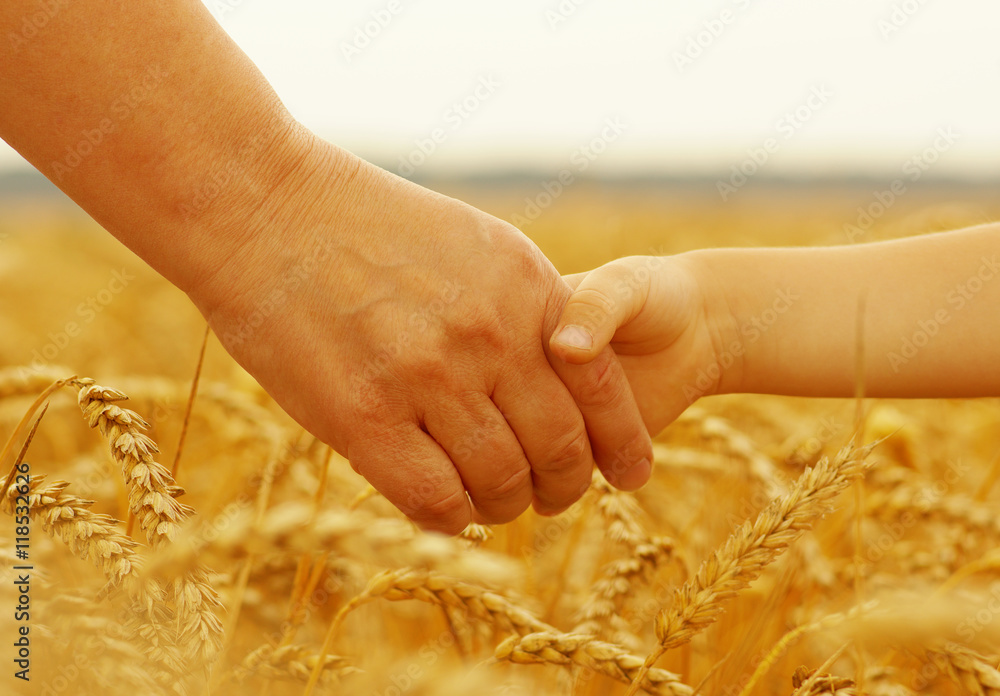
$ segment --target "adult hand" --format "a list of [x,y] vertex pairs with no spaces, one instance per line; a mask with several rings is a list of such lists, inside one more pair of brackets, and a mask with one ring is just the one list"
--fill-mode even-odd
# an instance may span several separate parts
[[621,368],[609,350],[586,367],[549,366],[543,346],[570,291],[534,246],[511,226],[455,201],[391,176],[312,136],[292,119],[264,77],[198,1],[170,0],[140,6],[111,2],[68,3],[31,39],[14,33],[38,6],[33,0],[0,3],[0,25],[13,41],[0,43],[0,134],[109,231],[194,299],[228,348],[294,418],[341,453],[392,501],[424,526],[456,533],[470,520],[473,506],[487,521],[509,521],[534,499],[537,509],[554,513],[583,494],[593,456],[611,480],[631,489],[646,480],[651,447]]
[[393,176],[313,137],[300,161],[252,216],[230,220],[245,232],[237,251],[228,250],[215,271],[189,290],[227,349],[299,423],[347,457],[354,468],[401,510],[424,527],[455,534],[477,515],[492,524],[512,520],[532,503],[540,513],[556,513],[577,500],[587,488],[594,460],[611,483],[626,490],[640,487],[650,475],[651,445],[624,373],[610,348],[584,366],[548,359],[546,343],[571,292],[539,250],[515,228],[476,209]]

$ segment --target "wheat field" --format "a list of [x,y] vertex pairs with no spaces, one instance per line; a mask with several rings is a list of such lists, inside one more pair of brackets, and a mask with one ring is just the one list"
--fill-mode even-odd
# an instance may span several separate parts
[[[782,694],[1000,694],[1000,489],[1000,400],[855,402],[740,395],[703,399],[658,437],[653,480],[637,494],[618,493],[597,477],[583,500],[555,519],[527,513],[509,526],[472,527],[456,539],[421,534],[324,445],[299,429],[209,336],[196,396],[190,397],[206,324],[187,299],[79,213],[53,202],[8,205],[0,217],[0,441],[9,442],[0,525],[0,694],[375,694],[379,696],[495,694],[730,696]],[[846,244],[845,229],[871,201],[871,187],[758,187],[723,205],[711,187],[577,184],[524,228],[563,273],[581,271],[621,255],[676,252],[708,245]],[[941,230],[998,219],[1000,204],[985,190],[955,186],[913,190],[864,230],[862,242]],[[539,190],[527,183],[491,187],[445,184],[442,189],[508,220]],[[16,677],[23,626],[29,626],[30,682]],[[28,572],[30,617],[17,618],[23,595]],[[22,463],[14,461],[37,423]]]

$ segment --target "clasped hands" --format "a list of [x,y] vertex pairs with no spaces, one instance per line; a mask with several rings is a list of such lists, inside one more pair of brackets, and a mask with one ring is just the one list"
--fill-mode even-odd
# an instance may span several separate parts
[[651,442],[624,371],[610,346],[588,364],[572,364],[552,355],[548,342],[572,290],[538,248],[514,227],[465,204],[395,177],[321,141],[315,143],[245,230],[236,249],[228,249],[211,273],[188,291],[227,349],[300,424],[348,458],[353,468],[410,518],[427,529],[456,534],[473,520],[504,524],[532,506],[542,514],[558,514],[587,490],[595,462],[609,482],[628,491],[640,487],[650,476]]

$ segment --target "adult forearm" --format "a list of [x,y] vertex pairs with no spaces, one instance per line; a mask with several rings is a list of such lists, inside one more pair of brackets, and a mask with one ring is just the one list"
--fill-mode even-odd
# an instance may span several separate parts
[[308,149],[311,136],[293,121],[257,68],[224,32],[198,0],[164,0],[154,3],[132,3],[108,0],[51,3],[47,10],[35,0],[8,0],[0,5],[0,67],[0,135],[106,228],[185,291],[212,273],[250,231],[236,223],[267,199],[268,192],[292,170]]
[[873,396],[975,397],[1000,394],[1000,225],[992,224],[963,230],[873,244],[828,248],[774,249],[722,249],[699,252],[734,319],[723,341],[732,369],[722,365],[721,391],[768,393],[811,396],[850,396],[855,389],[857,319],[862,296],[864,308],[863,336],[866,392]]

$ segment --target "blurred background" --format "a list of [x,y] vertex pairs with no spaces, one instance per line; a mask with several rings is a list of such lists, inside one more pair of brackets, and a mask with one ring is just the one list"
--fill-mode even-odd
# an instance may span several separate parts
[[[509,0],[503,4],[436,0],[358,0],[353,2],[205,0],[220,23],[262,69],[296,117],[318,133],[387,169],[464,200],[517,225],[565,272],[576,272],[628,253],[669,253],[711,245],[856,243],[996,220],[1000,179],[1000,41],[1000,5],[989,0],[849,0],[803,3],[790,0],[730,0],[702,3],[664,3],[651,0]],[[140,371],[187,374],[191,366],[174,358],[198,342],[200,319],[183,297],[95,225],[9,148],[0,143],[0,270],[5,304],[33,288],[36,311],[8,326],[1,357],[13,365],[28,362],[43,337],[77,315],[78,303],[107,284],[110,269],[125,263],[140,279],[125,290],[163,330],[163,341],[138,341],[128,366]],[[137,332],[134,304],[115,301],[93,319],[93,325],[123,341]],[[76,341],[59,353],[96,370],[112,359],[103,351],[73,352],[85,341]]]
[[[694,3],[664,3],[651,0],[510,0],[502,4],[436,0],[357,0],[350,2],[239,0],[205,0],[222,25],[261,68],[295,115],[312,129],[367,158],[394,170],[437,127],[447,136],[418,168],[421,174],[547,172],[565,165],[573,151],[599,134],[607,117],[620,119],[626,130],[594,165],[592,174],[721,175],[767,137],[778,136],[782,147],[767,166],[768,176],[890,175],[931,143],[938,127],[952,127],[960,139],[935,170],[935,175],[965,178],[997,175],[1000,158],[1000,46],[996,40],[1000,6],[989,0],[850,0],[802,3],[791,0],[729,0]],[[815,87],[829,94],[790,134],[776,123],[805,104]],[[17,156],[4,149],[0,167],[17,168]]]

